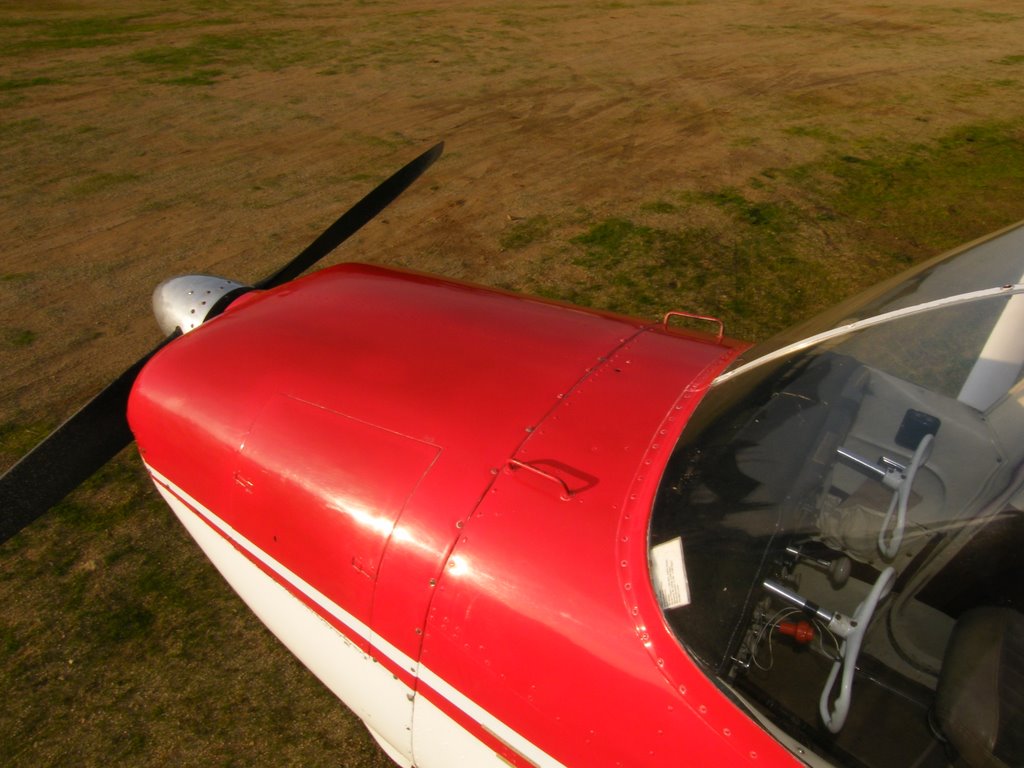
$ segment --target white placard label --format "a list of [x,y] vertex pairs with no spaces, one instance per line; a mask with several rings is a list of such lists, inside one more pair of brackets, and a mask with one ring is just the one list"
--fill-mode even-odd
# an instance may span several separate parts
[[677,537],[651,548],[651,562],[653,583],[658,601],[663,609],[670,609],[690,604],[690,595],[683,554],[682,539]]

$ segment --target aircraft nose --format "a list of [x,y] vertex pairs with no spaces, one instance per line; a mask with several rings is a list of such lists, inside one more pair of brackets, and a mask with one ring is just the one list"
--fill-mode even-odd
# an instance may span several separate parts
[[215,308],[218,314],[232,298],[248,290],[249,286],[224,278],[208,275],[186,275],[172,278],[161,283],[155,289],[153,295],[153,310],[161,330],[166,334],[170,334],[180,327],[181,333],[187,333],[197,327],[209,317]]

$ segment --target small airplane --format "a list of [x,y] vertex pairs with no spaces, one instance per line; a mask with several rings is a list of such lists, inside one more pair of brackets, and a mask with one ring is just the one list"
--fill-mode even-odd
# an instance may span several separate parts
[[682,765],[1017,766],[1024,764],[1024,378],[1024,222],[943,254],[756,348],[725,337],[721,322],[674,312],[650,322],[399,270],[349,263],[299,277],[398,196],[442,153],[438,144],[385,181],[278,272],[252,286],[210,276],[177,277],[156,288],[153,306],[167,338],[0,478],[0,541],[37,518],[133,438],[156,488],[224,577],[284,644],[361,718],[388,756],[401,766],[673,767]]

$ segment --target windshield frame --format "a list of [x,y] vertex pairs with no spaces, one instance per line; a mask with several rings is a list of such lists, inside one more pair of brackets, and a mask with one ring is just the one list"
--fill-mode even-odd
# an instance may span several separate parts
[[1008,297],[1024,293],[1024,283],[1015,283],[961,294],[918,304],[884,313],[836,327],[773,350],[747,361],[738,361],[739,365],[724,372],[711,383],[710,390],[761,366],[783,359],[833,340],[897,320],[938,310],[1004,296]]

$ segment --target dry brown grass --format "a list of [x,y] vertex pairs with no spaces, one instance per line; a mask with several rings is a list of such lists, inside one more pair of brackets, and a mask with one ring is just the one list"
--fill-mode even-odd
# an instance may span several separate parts
[[[391,1],[323,3],[306,0],[187,0],[173,6],[154,0],[7,1],[0,13],[0,295],[4,331],[0,336],[0,466],[6,464],[151,346],[159,335],[149,317],[148,292],[168,274],[197,271],[258,279],[295,252],[370,185],[440,138],[448,141],[447,155],[402,200],[345,247],[339,258],[395,264],[647,315],[672,307],[721,314],[735,333],[759,337],[909,262],[1024,217],[1024,13],[1017,0],[786,3],[775,0],[636,0],[591,4]],[[247,614],[148,490],[136,461],[126,454],[68,503],[0,550],[0,687],[0,762],[12,765],[388,765],[361,727]]]

